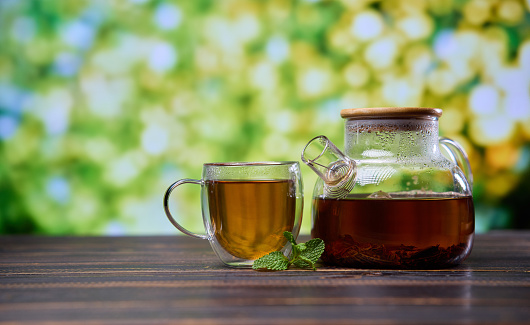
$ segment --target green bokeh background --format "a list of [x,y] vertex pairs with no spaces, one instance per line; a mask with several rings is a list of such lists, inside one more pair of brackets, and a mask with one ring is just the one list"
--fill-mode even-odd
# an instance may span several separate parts
[[[208,0],[184,1],[138,0],[130,1],[2,0],[0,4],[0,232],[68,235],[177,234],[163,214],[162,197],[168,185],[180,178],[199,178],[204,162],[274,160],[298,160],[304,144],[315,135],[325,134],[341,148],[343,143],[343,122],[338,112],[344,108],[383,106],[428,106],[445,110],[440,122],[441,135],[458,140],[469,153],[475,178],[474,191],[478,232],[496,228],[530,228],[527,212],[530,184],[530,2],[521,0],[327,1],[212,1]],[[171,204],[180,221],[193,231],[202,232],[199,189],[190,185],[177,191]],[[306,199],[302,233],[310,232],[310,199],[315,177],[308,167],[302,166]]]

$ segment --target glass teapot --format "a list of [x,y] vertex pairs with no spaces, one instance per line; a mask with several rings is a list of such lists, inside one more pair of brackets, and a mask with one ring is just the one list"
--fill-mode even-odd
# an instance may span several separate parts
[[414,107],[384,107],[374,108],[344,109],[340,113],[345,120],[345,148],[343,153],[325,136],[316,137],[307,144],[302,153],[302,161],[314,170],[319,177],[314,187],[312,207],[312,237],[324,239],[326,246],[322,259],[326,264],[348,267],[425,269],[447,267],[459,264],[471,253],[474,237],[474,208],[472,196],[472,174],[467,155],[459,144],[447,138],[438,138],[438,119],[442,114],[442,109]]

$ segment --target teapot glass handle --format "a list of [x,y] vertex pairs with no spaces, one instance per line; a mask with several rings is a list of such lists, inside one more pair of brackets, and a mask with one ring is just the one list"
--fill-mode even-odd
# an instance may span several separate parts
[[443,137],[440,137],[439,140],[440,145],[446,150],[450,157],[452,161],[460,167],[464,173],[466,177],[471,188],[473,187],[473,177],[471,168],[467,153],[466,153],[461,145],[457,142],[451,139]]

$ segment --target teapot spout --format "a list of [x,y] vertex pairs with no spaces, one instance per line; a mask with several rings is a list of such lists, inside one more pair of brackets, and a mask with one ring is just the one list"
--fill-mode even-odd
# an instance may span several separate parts
[[323,180],[325,195],[330,198],[344,198],[353,188],[356,180],[357,170],[355,161],[346,156],[326,137],[322,135],[311,139],[303,150],[301,156],[302,161],[307,165]]

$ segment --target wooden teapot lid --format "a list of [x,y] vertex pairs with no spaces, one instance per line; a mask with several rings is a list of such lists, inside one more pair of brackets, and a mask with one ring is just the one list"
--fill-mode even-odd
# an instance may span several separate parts
[[440,117],[442,114],[442,110],[438,108],[414,107],[374,107],[370,108],[355,108],[345,109],[341,110],[341,118],[346,118],[379,117],[377,118],[386,117],[423,117],[421,116]]

